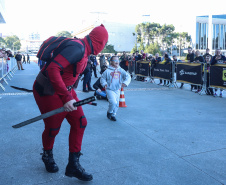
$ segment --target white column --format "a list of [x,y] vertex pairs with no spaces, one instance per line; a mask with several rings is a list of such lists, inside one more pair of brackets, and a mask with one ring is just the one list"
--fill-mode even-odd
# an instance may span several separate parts
[[212,26],[213,28],[212,23],[212,14],[209,14],[208,25],[208,48],[210,49],[210,53],[212,56]]

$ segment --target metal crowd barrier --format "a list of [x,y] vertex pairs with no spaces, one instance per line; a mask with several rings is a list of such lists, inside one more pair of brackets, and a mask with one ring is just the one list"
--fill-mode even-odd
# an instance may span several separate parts
[[[180,62],[176,63],[172,62],[171,64],[164,65],[166,64],[157,64],[155,67],[151,68],[151,66],[146,64],[151,61],[136,61],[135,68],[135,76],[139,76],[148,77],[151,79],[159,79],[166,80],[170,81],[170,85],[167,87],[177,87],[177,83],[184,83],[199,86],[199,90],[200,88],[202,90],[198,93],[201,95],[205,92],[207,92],[209,88],[217,88],[226,89],[226,64],[218,64],[208,67],[210,69],[207,69],[207,64],[197,63],[192,63]],[[150,71],[153,71],[153,74],[150,73]],[[206,74],[209,73],[209,75]]]
[[1,58],[0,59],[0,86],[4,92],[5,90],[5,89],[3,85],[3,83],[4,81],[7,86],[8,84],[7,80],[11,80],[11,78],[12,78],[14,74],[17,69],[16,67],[17,65],[16,59],[12,57],[7,58],[9,59]]

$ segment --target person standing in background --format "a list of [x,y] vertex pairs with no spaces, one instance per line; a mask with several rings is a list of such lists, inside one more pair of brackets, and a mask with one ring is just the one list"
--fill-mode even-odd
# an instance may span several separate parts
[[31,64],[30,63],[30,57],[28,53],[27,55],[27,63]]

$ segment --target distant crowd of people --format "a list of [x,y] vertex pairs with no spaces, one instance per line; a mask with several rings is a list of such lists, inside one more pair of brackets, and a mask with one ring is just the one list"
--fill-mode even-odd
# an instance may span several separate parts
[[[166,51],[161,58],[157,52],[154,57],[152,54],[145,53],[141,50],[140,54],[138,51],[137,51],[131,55],[124,52],[122,54],[119,58],[120,58],[120,65],[123,69],[131,74],[131,76],[134,74],[136,61],[142,61],[142,60],[151,62],[150,63],[151,69],[151,76],[153,76],[153,70],[157,63],[158,64],[167,64],[180,62],[195,63],[206,63],[207,71],[207,94],[210,95],[217,96],[217,93],[218,89],[209,88],[209,79],[210,65],[218,64],[222,64],[226,63],[226,57],[222,54],[220,49],[217,49],[214,56],[211,55],[209,49],[206,49],[206,53],[202,56],[199,50],[194,50],[190,47],[189,46],[188,51],[188,52],[185,58],[183,61],[177,58],[176,54],[171,58]],[[170,80],[161,80],[160,78],[160,81],[158,85],[170,86],[172,83],[172,79]],[[201,86],[193,85],[191,85],[191,91],[195,90],[196,94],[197,93],[201,91]],[[137,80],[144,81],[147,79],[144,77],[137,77]],[[220,91],[219,96],[222,97],[222,93],[223,89],[220,89]],[[182,82],[180,88],[183,88],[183,84]]]
[[[4,48],[0,48],[0,58],[6,58],[4,59],[9,60],[9,57],[13,57],[15,58],[17,62],[18,70],[24,70],[22,63],[25,63],[26,65],[26,61],[29,65],[30,63],[30,58],[29,54],[22,54],[18,51],[19,52],[15,52],[14,55],[11,50],[7,50]],[[26,57],[24,56],[26,55]]]

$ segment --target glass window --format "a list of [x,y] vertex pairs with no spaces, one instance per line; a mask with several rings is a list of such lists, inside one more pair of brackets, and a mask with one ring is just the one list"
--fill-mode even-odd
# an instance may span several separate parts
[[224,36],[223,31],[223,25],[220,25],[220,33],[219,42],[220,40],[219,45],[219,47],[222,51],[223,47],[223,41],[224,37],[223,34]]
[[204,44],[203,49],[206,49],[206,23],[204,23],[204,31],[203,29],[204,35]]
[[216,43],[215,46],[216,44],[216,49],[220,48],[219,47],[219,24],[217,24],[216,27]]
[[226,25],[224,25],[224,49],[226,49]]
[[212,49],[215,50],[216,49],[215,46],[215,24],[213,24],[212,28],[213,26],[212,39]]
[[201,31],[200,44],[200,49],[203,49],[204,37],[204,32],[203,34],[204,27],[203,29],[204,25],[205,24],[201,23]]
[[196,22],[196,49],[199,49],[199,24],[200,23]]
[[208,40],[209,36],[208,33],[209,35],[208,28],[209,30],[209,26],[210,25],[206,24],[206,29],[207,41],[207,45],[206,43],[207,48],[211,48],[210,47],[208,44]]

